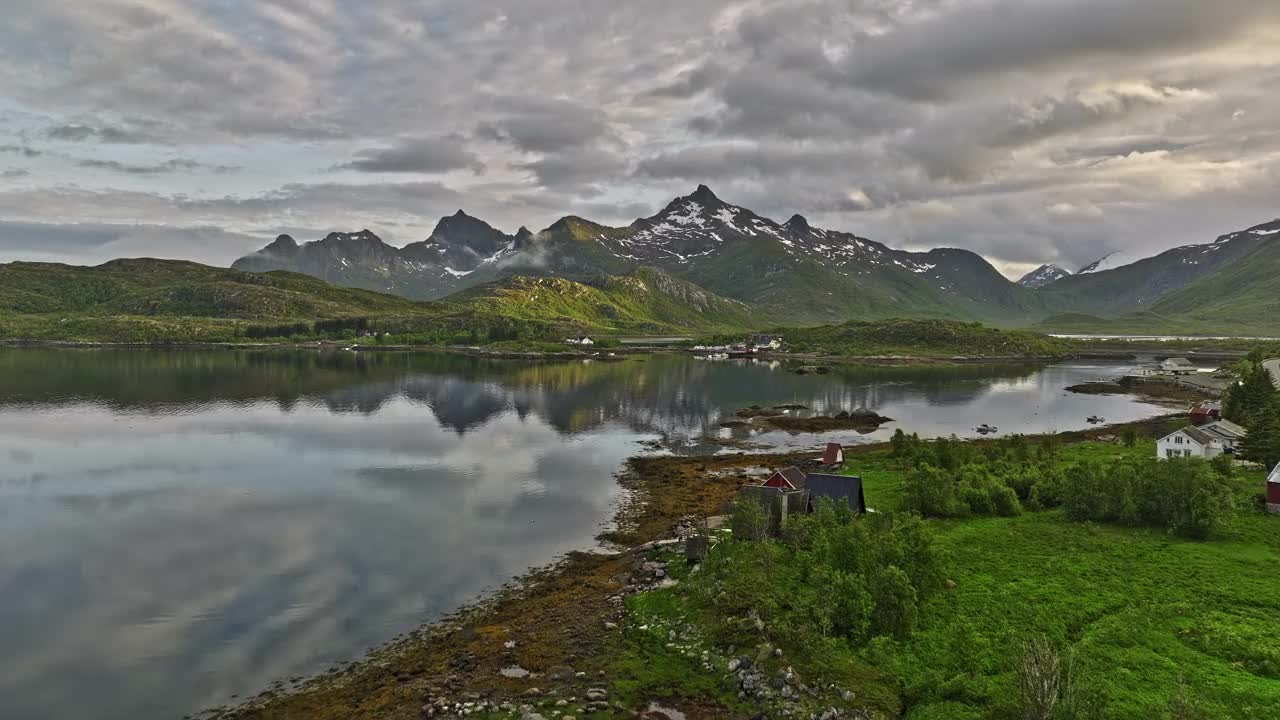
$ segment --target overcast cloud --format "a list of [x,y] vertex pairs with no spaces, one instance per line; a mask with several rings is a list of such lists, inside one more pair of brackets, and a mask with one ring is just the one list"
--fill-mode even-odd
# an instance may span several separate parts
[[211,0],[98,0],[94,2],[0,1],[0,262],[21,258],[95,263],[117,254],[181,257],[222,265],[283,231],[309,241],[334,230],[370,229],[397,245],[422,240],[440,217],[461,208],[507,230],[545,227],[567,213],[622,225],[705,182],[725,199],[781,220],[799,211],[815,225],[854,232],[903,248],[950,246],[974,249],[1011,275],[1045,261],[1076,268],[1116,249],[1156,252],[1270,220],[1280,212],[1280,5],[1259,0],[652,0],[641,3],[581,3],[576,0],[276,1],[228,3]]

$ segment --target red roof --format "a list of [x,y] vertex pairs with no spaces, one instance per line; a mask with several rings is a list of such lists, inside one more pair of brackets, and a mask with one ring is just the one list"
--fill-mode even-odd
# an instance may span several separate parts
[[804,487],[806,478],[805,474],[797,468],[793,467],[788,467],[779,471],[775,471],[763,484],[764,486],[785,489],[800,489]]
[[826,465],[833,465],[843,461],[842,445],[838,443],[828,443],[821,462]]

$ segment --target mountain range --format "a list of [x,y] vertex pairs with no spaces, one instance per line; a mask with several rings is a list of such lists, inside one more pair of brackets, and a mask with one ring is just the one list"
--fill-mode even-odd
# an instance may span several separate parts
[[[568,215],[536,234],[523,227],[509,235],[461,211],[441,219],[429,238],[397,249],[370,232],[332,233],[319,241],[300,244],[287,235],[232,264],[235,269],[258,272],[286,270],[308,274],[336,284],[396,294],[419,300],[433,300],[512,277],[553,277],[590,284],[602,276],[621,276],[650,267],[725,299],[749,304],[798,323],[909,317],[964,319],[1010,326],[1030,325],[1065,315],[1106,318],[1152,310],[1161,300],[1244,259],[1280,231],[1280,220],[1222,236],[1212,243],[1175,248],[1155,256],[1126,263],[1113,254],[1074,273],[1049,264],[1012,283],[977,253],[950,247],[921,252],[902,251],[854,234],[814,227],[800,214],[780,223],[726,202],[704,184],[688,195],[676,198],[656,214],[616,228]],[[1254,282],[1270,284],[1271,278],[1256,278]]]

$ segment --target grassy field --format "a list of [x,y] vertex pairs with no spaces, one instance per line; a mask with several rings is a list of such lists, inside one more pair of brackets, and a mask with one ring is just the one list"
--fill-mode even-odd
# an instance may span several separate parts
[[[1069,522],[1058,509],[1007,517],[926,521],[946,558],[946,574],[955,587],[935,595],[923,606],[915,632],[900,638],[880,637],[858,646],[840,640],[814,646],[794,636],[769,637],[784,649],[783,662],[805,677],[853,690],[856,704],[915,720],[1019,717],[1015,663],[1023,640],[1041,634],[1074,660],[1081,703],[1072,717],[1146,718],[1280,718],[1280,518],[1266,516],[1253,497],[1262,490],[1262,472],[1240,472],[1232,481],[1237,503],[1225,529],[1210,541],[1181,540],[1161,530]],[[725,653],[705,639],[720,620],[701,614],[683,585],[634,597],[629,603],[636,623],[618,649],[618,669],[636,677],[619,690],[628,696],[713,698],[728,708],[737,707],[736,688],[710,682],[700,668],[702,651]],[[901,497],[904,468],[886,453],[852,455],[845,471],[863,476],[869,505],[891,509]],[[1128,448],[1118,443],[1090,442],[1061,448],[1059,462],[1153,456],[1154,441]],[[670,631],[691,624],[691,640],[669,643]]]

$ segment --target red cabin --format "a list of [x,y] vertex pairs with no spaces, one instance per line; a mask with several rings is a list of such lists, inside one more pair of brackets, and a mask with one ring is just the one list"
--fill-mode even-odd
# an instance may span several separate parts
[[822,464],[828,466],[841,465],[844,461],[842,445],[838,443],[828,443],[822,459]]
[[1193,424],[1199,425],[1204,424],[1220,419],[1220,406],[1213,404],[1204,404],[1195,407],[1190,412],[1190,418]]
[[781,470],[776,471],[767,479],[763,485],[767,487],[777,488],[787,490],[794,490],[804,488],[806,483],[806,477],[805,473],[795,467],[788,467]]

